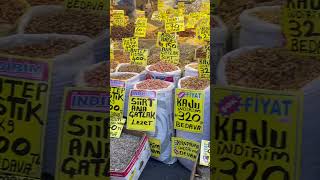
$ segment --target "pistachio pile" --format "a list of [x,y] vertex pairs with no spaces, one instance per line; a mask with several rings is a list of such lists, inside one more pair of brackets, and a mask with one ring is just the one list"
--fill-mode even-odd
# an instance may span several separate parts
[[146,90],[157,90],[167,88],[170,84],[166,81],[161,80],[157,79],[150,79],[143,81],[137,84],[136,87],[137,89]]
[[101,63],[100,65],[89,71],[86,71],[84,74],[84,79],[86,83],[89,87],[108,87],[108,82],[107,84],[108,78],[107,80],[109,72],[108,71],[109,67],[109,63],[104,62],[106,63]]
[[59,55],[66,53],[71,49],[76,47],[83,43],[85,43],[78,40],[65,39],[59,38],[55,38],[53,39],[49,39],[42,42],[36,43],[19,45],[11,47],[1,47],[0,50],[0,54],[7,54],[21,56],[29,57],[46,58],[53,58]]
[[181,81],[181,88],[195,90],[203,90],[207,88],[210,84],[210,81],[205,79],[201,79],[197,77],[187,77],[186,79],[182,80]]
[[36,16],[32,17],[31,21],[30,21],[25,30],[26,33],[34,34],[53,33],[63,34],[84,35],[92,38],[96,37],[105,30],[107,29],[107,15],[105,14],[92,12],[73,9],[74,10],[70,10],[61,12],[49,13],[46,15]]
[[285,49],[279,48],[260,48],[245,52],[235,57],[228,60],[225,71],[226,72],[227,82],[231,85],[254,88],[277,90],[295,90],[299,89],[320,76],[320,62],[317,58],[297,56],[298,55],[292,53]]

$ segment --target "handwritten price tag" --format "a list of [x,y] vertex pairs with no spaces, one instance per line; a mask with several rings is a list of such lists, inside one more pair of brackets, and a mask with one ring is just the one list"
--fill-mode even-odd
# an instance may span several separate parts
[[136,37],[133,37],[129,38],[123,38],[122,41],[123,49],[127,52],[129,52],[135,49],[138,49],[139,45],[138,47],[138,38]]
[[126,21],[125,17],[124,12],[123,10],[113,10],[112,13],[112,25],[115,26],[126,26]]
[[178,65],[180,61],[180,50],[177,48],[166,48],[162,47],[160,53],[160,59],[166,62],[176,65]]
[[133,64],[135,64],[145,66],[147,66],[147,62],[149,54],[149,50],[147,49],[135,49],[130,52],[130,61],[131,59],[130,63]]
[[165,29],[167,33],[171,33],[185,31],[185,27],[184,16],[177,16],[179,17],[168,18],[165,23]]
[[135,33],[134,32],[135,37],[146,37],[147,22],[147,18],[137,18],[136,22]]
[[191,160],[191,161],[196,162],[200,148],[200,143],[198,143],[198,142],[186,139],[177,137],[172,137],[172,156]]

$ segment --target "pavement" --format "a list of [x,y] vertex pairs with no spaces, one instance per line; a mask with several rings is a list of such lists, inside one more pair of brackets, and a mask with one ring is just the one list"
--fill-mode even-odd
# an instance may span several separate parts
[[182,166],[179,162],[176,163],[171,165],[167,165],[155,160],[151,158],[150,159],[147,164],[139,179],[140,180],[188,180],[190,179],[191,171],[190,171]]

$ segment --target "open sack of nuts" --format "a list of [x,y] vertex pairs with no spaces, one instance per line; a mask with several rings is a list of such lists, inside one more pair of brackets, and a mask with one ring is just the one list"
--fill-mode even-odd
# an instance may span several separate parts
[[147,79],[149,80],[142,81],[138,83],[134,86],[134,89],[145,90],[152,90],[157,92],[157,102],[156,121],[156,125],[155,132],[147,132],[147,136],[160,140],[160,144],[161,148],[160,157],[154,158],[166,164],[171,164],[175,163],[177,159],[171,156],[171,137],[175,135],[173,127],[173,104],[174,84],[166,81],[155,79]]
[[110,79],[114,80],[118,80],[126,82],[125,83],[125,97],[124,108],[124,112],[123,110],[124,117],[127,117],[128,108],[128,104],[129,94],[130,90],[134,88],[134,86],[138,81],[139,83],[140,78],[138,73],[130,72],[115,72],[110,74]]
[[280,24],[281,8],[280,6],[261,6],[263,7],[258,7],[244,11],[240,16],[240,20],[241,26],[239,43],[240,47],[251,46],[277,47],[283,46],[285,40],[283,36]]
[[63,99],[64,89],[67,86],[71,86],[73,83],[74,76],[87,66],[94,63],[93,53],[89,49],[88,44],[86,44],[90,39],[84,36],[58,35],[46,34],[48,35],[16,35],[5,37],[0,40],[0,53],[18,56],[22,58],[26,57],[31,58],[38,58],[53,62],[52,73],[52,80],[49,105],[48,108],[48,123],[46,128],[44,161],[44,171],[54,175],[55,170],[57,142],[57,139],[59,131],[59,125],[57,120],[60,116],[61,104]]
[[186,64],[185,69],[184,75],[185,77],[187,76],[198,77],[198,63],[191,63],[187,65]]
[[[177,130],[176,133],[177,137],[180,137],[198,142],[200,143],[202,139],[203,140],[210,140],[210,88],[210,80],[201,79],[197,77],[194,77],[188,76],[180,79],[178,84],[178,88],[193,90],[203,90],[205,93],[205,98],[204,105],[205,103],[204,110],[204,118],[203,133],[193,133],[185,131]],[[187,159],[182,158],[178,158],[179,162],[185,167],[191,171],[194,165],[196,163],[192,161]]]
[[145,80],[146,75],[146,71],[144,66],[134,64],[126,63],[122,63],[118,65],[116,69],[116,72],[131,72],[138,73],[139,75],[139,80]]
[[102,87],[106,88],[109,87],[109,81],[108,77],[110,73],[109,72],[109,63],[105,62],[102,62],[95,64],[83,71],[79,74],[75,81],[78,86],[93,87]]
[[0,38],[1,36],[5,36],[7,35],[15,32],[20,20],[20,19],[27,10],[29,8],[29,4],[24,0],[4,0],[0,2]]
[[135,131],[131,131],[124,129],[122,134],[120,138],[110,138],[110,180],[133,180],[138,179],[145,167],[151,155],[151,152],[149,144],[148,139],[145,133]]
[[167,81],[172,82],[176,85],[177,85],[178,81],[179,80],[181,76],[181,72],[180,68],[171,64],[160,61],[159,62],[152,65],[148,65],[146,68],[147,73],[146,78],[147,79],[158,79]]
[[278,90],[282,91],[293,90],[301,90],[304,95],[303,123],[302,132],[302,176],[305,179],[317,179],[320,175],[318,168],[320,164],[320,158],[317,158],[320,151],[320,144],[318,138],[320,136],[320,132],[318,128],[320,125],[319,119],[320,95],[320,62],[318,58],[301,56],[292,53],[284,49],[280,48],[245,47],[231,52],[225,55],[221,60],[218,66],[218,85],[229,85],[252,88]]

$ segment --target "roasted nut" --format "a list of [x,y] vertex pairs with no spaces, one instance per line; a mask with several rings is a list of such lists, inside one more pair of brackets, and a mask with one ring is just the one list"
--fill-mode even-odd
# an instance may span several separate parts
[[92,38],[96,37],[105,30],[107,29],[107,15],[105,14],[92,12],[73,9],[74,10],[70,10],[61,12],[50,13],[46,15],[38,16],[33,17],[25,29],[26,33],[34,34],[53,33],[63,34],[84,35]]
[[149,79],[144,81],[143,81],[137,84],[136,87],[137,89],[148,90],[157,90],[166,88],[171,84],[167,82],[162,80],[156,79]]
[[86,83],[90,87],[109,87],[108,79],[109,73],[109,63],[104,62],[106,63],[101,63],[100,65],[93,69],[84,73],[84,79]]
[[19,45],[11,47],[4,47],[0,48],[0,53],[2,54],[6,54],[22,56],[28,57],[47,58],[54,58],[55,56],[63,54],[68,52],[69,50],[78,46],[84,42],[77,40],[66,39],[58,38],[53,38],[55,39],[50,39],[42,42],[40,43],[27,44]]
[[110,78],[114,80],[127,80],[135,76],[134,74],[128,74],[130,73],[126,74],[112,74]]
[[302,88],[311,81],[319,77],[320,75],[320,59],[309,57],[304,57],[293,54],[287,50],[280,48],[260,48],[245,52],[233,58],[228,60],[225,71],[227,80],[229,84],[245,87],[276,90],[296,90]]
[[140,65],[132,64],[124,64],[120,66],[118,70],[118,72],[131,72],[140,73],[145,70],[145,67]]
[[150,66],[149,69],[150,71],[163,72],[170,72],[178,70],[179,69],[175,66],[171,64],[164,62],[161,61],[157,63]]
[[134,35],[135,29],[134,23],[129,23],[128,25],[124,27],[118,26],[112,26],[111,29],[111,39],[116,40],[122,40],[122,38],[131,37]]
[[18,1],[19,0],[3,0],[1,1],[0,2],[0,24],[7,24],[14,25],[17,21],[24,13],[27,7],[27,5]]
[[207,88],[210,84],[210,81],[205,79],[201,79],[197,77],[188,77],[185,79],[181,80],[181,88],[195,90],[203,90]]

